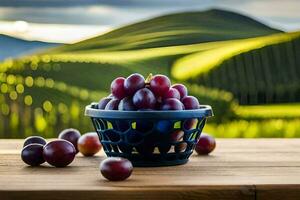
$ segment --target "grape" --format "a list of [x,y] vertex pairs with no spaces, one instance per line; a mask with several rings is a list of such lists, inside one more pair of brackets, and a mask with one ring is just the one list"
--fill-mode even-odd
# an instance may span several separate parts
[[22,149],[21,156],[22,160],[27,164],[31,166],[37,166],[45,162],[43,155],[43,145],[41,144],[34,143],[32,144],[27,145]]
[[199,109],[199,104],[198,99],[193,96],[187,96],[185,97],[181,100],[186,110],[195,109]]
[[74,159],[76,154],[76,150],[73,144],[68,141],[59,139],[50,142],[44,146],[43,154],[44,158],[49,164],[54,166],[57,167],[64,167],[70,164]]
[[89,132],[91,133],[87,133],[81,136],[78,141],[78,148],[81,153],[85,156],[92,156],[101,150],[102,146],[100,142],[99,138],[96,132]]
[[178,91],[180,94],[180,99],[185,98],[183,97],[187,96],[187,92],[188,94],[187,89],[183,84],[175,84],[170,88],[173,88],[177,90],[178,90]]
[[111,92],[114,97],[118,99],[121,99],[125,97],[126,95],[125,89],[124,88],[124,84],[125,78],[121,77],[119,77],[115,79],[111,84]]
[[138,90],[145,87],[145,80],[143,76],[137,73],[133,74],[132,74],[127,78],[125,79],[124,86],[125,91],[128,96],[130,96],[132,95]]
[[196,119],[189,119],[185,121],[183,125],[184,129],[189,130],[194,129],[198,126],[197,125],[198,120]]
[[120,102],[118,106],[118,110],[131,111],[137,110],[136,109],[134,105],[131,97],[126,97],[124,98],[120,101]]
[[157,75],[153,76],[150,82],[150,88],[153,93],[158,97],[162,97],[163,96],[169,91],[171,83],[168,77],[163,75]]
[[177,142],[183,140],[184,134],[185,133],[181,130],[177,130],[175,131],[170,134],[170,138],[169,138],[171,142]]
[[183,152],[185,151],[187,147],[187,143],[186,142],[182,142],[175,145],[175,151],[176,153]]
[[164,94],[166,95],[163,96],[164,99],[173,98],[175,98],[180,100],[180,93],[178,92],[179,91],[173,88],[170,88],[168,92]]
[[59,139],[63,139],[68,141],[72,143],[74,146],[76,150],[76,153],[78,153],[77,143],[79,138],[80,138],[81,135],[79,131],[75,129],[69,128],[71,129],[66,129],[61,132],[58,137]]
[[196,145],[195,149],[198,154],[201,155],[206,155],[213,151],[214,150],[216,146],[216,142],[214,138],[211,136],[207,134],[203,134],[205,133],[201,134],[200,138],[197,144]]
[[112,97],[105,97],[101,99],[98,104],[98,109],[103,109],[101,110],[105,109],[105,106],[114,98]]
[[118,107],[120,100],[116,99],[111,100],[105,107],[105,110],[118,110]]
[[161,110],[183,110],[184,108],[183,104],[177,99],[173,98],[168,99],[164,100],[164,101],[161,107]]
[[134,94],[133,99],[133,104],[139,109],[154,109],[156,104],[156,99],[154,95],[151,91],[152,90],[146,89],[148,88],[144,88],[139,90]]
[[131,174],[133,170],[133,168],[132,163],[128,160],[124,158],[116,157],[109,157],[111,158],[107,158],[101,162],[100,167],[101,174],[107,179],[111,181],[121,181],[127,179]]
[[46,144],[46,140],[42,137],[38,136],[29,136],[31,137],[27,137],[24,142],[23,147],[27,146],[27,145],[35,143],[39,144],[44,145]]

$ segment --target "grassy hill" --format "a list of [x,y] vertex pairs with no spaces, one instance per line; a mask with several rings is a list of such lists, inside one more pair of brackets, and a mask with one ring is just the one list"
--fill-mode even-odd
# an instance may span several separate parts
[[29,41],[9,36],[1,34],[0,35],[0,46],[6,48],[0,48],[0,60],[11,57],[15,57],[25,55],[29,55],[27,54],[33,53],[38,50],[41,50],[50,47],[54,47],[59,45],[60,44],[35,41]]
[[[92,127],[89,119],[83,116],[84,107],[92,101],[97,101],[103,96],[108,95],[110,83],[116,76],[126,76],[134,72],[138,72],[146,76],[151,72],[155,74],[160,73],[171,76],[174,65],[187,56],[212,51],[219,48],[233,45],[237,41],[251,37],[256,37],[252,40],[258,40],[263,36],[281,33],[252,19],[235,13],[218,10],[212,10],[203,12],[192,12],[167,15],[117,29],[104,35],[74,44],[62,46],[49,51],[18,59],[6,61],[0,64],[0,133],[0,137],[23,137],[33,133],[53,137],[63,128],[70,127],[78,128],[82,131],[90,131]],[[215,88],[199,85],[198,79],[189,79],[185,81],[189,88],[190,94],[197,96],[202,104],[212,104],[215,114],[214,125],[208,126],[209,130],[214,130],[216,135],[224,129],[218,128],[221,122],[239,117],[235,110],[237,106],[232,93]],[[177,82],[180,78],[173,76],[173,81]]]
[[250,18],[233,12],[215,9],[199,12],[188,12],[172,14],[154,18],[117,29],[100,36],[71,45],[67,45],[57,49],[57,52],[68,52],[90,50],[107,51],[120,50],[139,49],[170,46],[192,44],[216,41],[221,41],[242,38],[246,38],[272,34],[273,33],[277,33],[282,31],[271,28]]
[[300,50],[300,32],[294,32],[292,33],[283,33],[249,39],[235,40],[210,50],[197,52],[178,59],[174,64],[172,70],[172,75],[176,78],[182,80],[190,80],[211,87],[226,90],[232,92],[241,104],[254,104],[269,103],[296,102],[300,102],[300,60],[299,56]]

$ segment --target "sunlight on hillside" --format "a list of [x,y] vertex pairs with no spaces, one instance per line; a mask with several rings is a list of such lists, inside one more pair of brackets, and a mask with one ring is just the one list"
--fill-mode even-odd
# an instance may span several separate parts
[[186,56],[177,60],[174,64],[172,70],[172,75],[176,78],[182,80],[186,80],[197,76],[203,73],[207,72],[213,68],[218,66],[227,59],[240,54],[254,49],[258,49],[269,45],[282,43],[300,37],[300,32],[293,32],[295,33],[278,34],[251,39],[237,40],[215,49],[210,50],[203,52],[201,52]]

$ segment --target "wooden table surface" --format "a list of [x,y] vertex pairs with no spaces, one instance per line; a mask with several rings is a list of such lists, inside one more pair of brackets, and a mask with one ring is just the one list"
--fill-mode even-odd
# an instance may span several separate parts
[[54,168],[45,163],[40,167],[28,167],[21,161],[20,153],[23,140],[0,140],[0,199],[47,200],[67,199],[78,200],[101,199],[105,200],[114,199],[152,199],[203,199],[265,199],[269,200],[300,199],[300,139],[217,139],[217,149],[209,156],[201,156],[193,155],[188,163],[180,166],[149,168],[134,168],[134,172],[128,180],[120,182],[109,182],[102,177],[99,171],[99,162],[105,158],[102,152],[91,158],[86,158],[78,155],[70,166],[65,168]]

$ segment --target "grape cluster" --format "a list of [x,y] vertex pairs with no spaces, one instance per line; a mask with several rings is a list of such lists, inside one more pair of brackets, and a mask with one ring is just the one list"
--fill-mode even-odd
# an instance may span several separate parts
[[141,74],[135,73],[126,78],[122,77],[119,77],[113,80],[111,84],[111,94],[107,97],[101,99],[98,104],[98,109],[107,110],[133,111],[137,111],[158,110],[182,110],[199,109],[199,104],[198,99],[192,96],[188,96],[188,92],[186,87],[182,84],[177,84],[171,85],[171,82],[167,76],[163,75],[157,75],[153,76],[150,74],[146,80]]

